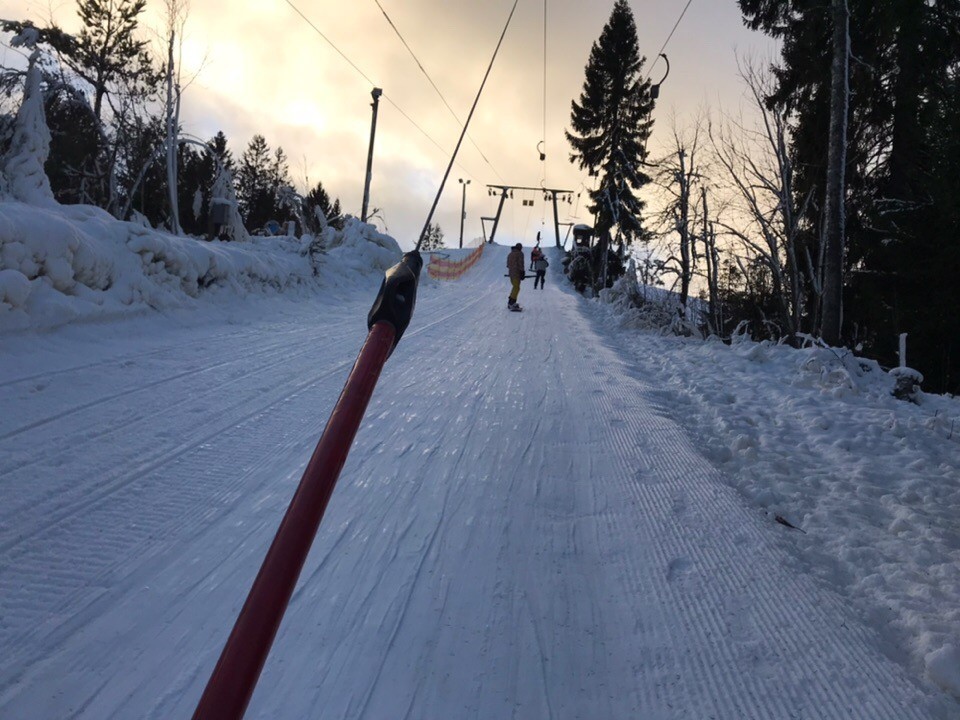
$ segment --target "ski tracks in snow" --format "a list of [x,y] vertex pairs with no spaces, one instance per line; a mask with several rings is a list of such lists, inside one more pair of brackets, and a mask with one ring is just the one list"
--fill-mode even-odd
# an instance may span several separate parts
[[[458,282],[425,286],[411,327],[385,368],[251,704],[248,718],[785,718],[947,718],[937,694],[909,679],[837,598],[794,569],[775,541],[780,529],[750,511],[656,404],[656,394],[594,330],[573,293],[551,272],[545,291],[522,288],[523,313],[507,313],[504,248],[488,247],[481,262]],[[279,329],[251,323],[239,332],[216,333],[183,357],[162,347],[0,380],[0,400],[23,403],[39,388],[57,388],[64,402],[47,403],[0,426],[0,469],[17,493],[0,518],[0,712],[1,717],[189,717],[359,346],[368,302],[360,302],[320,325],[312,308]],[[170,332],[171,348],[201,341],[200,331]],[[55,460],[32,453],[26,441],[63,448]]]

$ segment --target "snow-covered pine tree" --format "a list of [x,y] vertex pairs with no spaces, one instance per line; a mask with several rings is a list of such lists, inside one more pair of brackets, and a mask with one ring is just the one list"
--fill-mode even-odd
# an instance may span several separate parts
[[421,246],[422,251],[427,251],[438,250],[444,247],[444,235],[442,230],[438,223],[430,223],[428,227]]
[[41,88],[41,74],[38,65],[40,54],[36,47],[40,35],[34,28],[26,28],[11,41],[13,46],[21,45],[32,49],[25,81],[23,100],[14,122],[13,135],[10,147],[2,162],[3,185],[0,189],[19,201],[42,206],[56,204],[44,167],[50,149],[50,134],[46,123]]
[[[234,185],[232,172],[229,166],[225,164],[220,166],[211,191],[211,214],[215,217],[224,221],[221,227],[215,228],[218,236],[224,236],[236,241],[249,241],[249,236],[245,228],[240,212]],[[219,210],[217,206],[224,209]]]
[[644,204],[634,193],[651,180],[643,171],[642,164],[646,158],[646,142],[652,127],[650,116],[654,103],[649,91],[650,83],[640,76],[645,59],[639,56],[636,26],[632,12],[626,0],[617,0],[598,41],[593,44],[579,101],[572,101],[571,127],[566,136],[572,148],[570,160],[600,177],[599,188],[589,194],[593,203],[588,209],[597,215],[597,236],[602,237],[614,227],[626,244],[645,236],[641,215]]
[[270,149],[264,136],[257,134],[251,140],[241,158],[237,176],[237,194],[239,201],[241,214],[247,227],[251,229],[261,228],[273,216],[275,201],[272,190],[273,172]]
[[328,223],[338,229],[342,229],[343,218],[341,216],[341,210],[338,198],[332,202],[328,193],[324,187],[322,182],[318,182],[316,186],[311,189],[304,199],[304,214],[310,231],[316,234],[324,230]]
[[[141,123],[145,105],[156,96],[160,76],[154,67],[148,49],[148,41],[139,37],[139,22],[146,7],[146,0],[77,0],[76,5],[81,24],[80,33],[74,36],[55,27],[40,28],[40,43],[53,50],[62,70],[67,68],[74,77],[64,74],[68,83],[75,85],[91,96],[90,119],[99,138],[96,143],[86,143],[81,164],[70,163],[69,171],[74,180],[64,193],[77,201],[97,204],[120,216],[124,202],[118,176],[122,171],[118,158],[131,150],[123,145],[139,143],[140,137],[130,137],[129,129]],[[4,31],[20,32],[29,22],[0,21]],[[64,177],[65,167],[51,169],[51,175]],[[51,157],[51,163],[60,164],[65,160],[57,155]]]

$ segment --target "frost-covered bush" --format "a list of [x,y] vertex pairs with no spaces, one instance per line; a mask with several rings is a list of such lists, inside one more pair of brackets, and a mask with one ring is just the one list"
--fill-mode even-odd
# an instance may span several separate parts
[[600,302],[610,305],[616,315],[621,316],[623,325],[627,327],[659,330],[671,327],[677,315],[677,304],[661,291],[654,291],[639,284],[634,264],[631,259],[626,273],[615,281],[610,288],[601,290],[598,295]]
[[889,370],[889,375],[894,378],[895,383],[892,394],[899,399],[917,403],[921,402],[922,394],[920,387],[923,381],[923,375],[917,370],[907,367],[897,367]]
[[[45,118],[41,88],[41,74],[38,66],[39,52],[35,50],[30,57],[25,83],[23,99],[15,119],[10,147],[2,159],[2,189],[5,195],[30,204],[48,207],[56,204],[49,181],[44,169],[44,165],[49,155],[51,137]],[[35,28],[28,28],[12,40],[14,45],[33,46],[37,41]]]

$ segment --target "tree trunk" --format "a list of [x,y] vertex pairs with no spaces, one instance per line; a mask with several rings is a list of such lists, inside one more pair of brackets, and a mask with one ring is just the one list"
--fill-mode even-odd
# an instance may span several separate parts
[[178,99],[179,91],[175,89],[174,76],[174,55],[175,33],[171,31],[168,50],[166,118],[166,148],[168,193],[171,214],[170,221],[170,230],[176,235],[181,235],[182,231],[179,222],[179,214],[177,184],[177,171]]
[[923,18],[925,10],[924,0],[901,0],[899,7],[900,26],[897,34],[896,49],[898,72],[893,92],[895,105],[893,113],[892,142],[889,160],[889,180],[888,189],[890,199],[910,201],[914,199],[913,182],[918,162],[922,133],[919,122],[921,95],[919,88]]
[[709,222],[707,198],[707,188],[701,188],[703,209],[703,241],[708,287],[709,310],[708,314],[710,329],[715,335],[722,335],[722,324],[720,320],[719,305],[718,278],[716,243],[715,233]]
[[845,242],[845,174],[849,93],[849,12],[846,0],[831,0],[834,26],[832,48],[830,129],[824,218],[823,223],[823,241],[825,248],[825,269],[821,334],[824,341],[831,345],[838,345],[841,341],[843,273]]
[[680,187],[678,231],[680,236],[681,271],[680,314],[682,318],[686,318],[686,308],[688,300],[691,277],[691,256],[689,218],[689,181],[685,164],[685,151],[681,148],[678,153],[679,161],[679,171],[678,176]]

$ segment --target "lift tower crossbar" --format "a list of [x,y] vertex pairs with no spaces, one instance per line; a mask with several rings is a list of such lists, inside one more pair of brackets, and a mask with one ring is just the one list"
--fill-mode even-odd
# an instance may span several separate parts
[[557,203],[558,195],[573,195],[575,191],[569,190],[540,187],[518,186],[488,184],[487,187],[492,190],[499,190],[500,199],[495,217],[484,217],[480,220],[493,220],[493,227],[488,242],[493,242],[501,215],[504,203],[510,192],[514,190],[540,192],[550,196],[553,206],[556,246],[561,247],[559,227],[560,227]]

